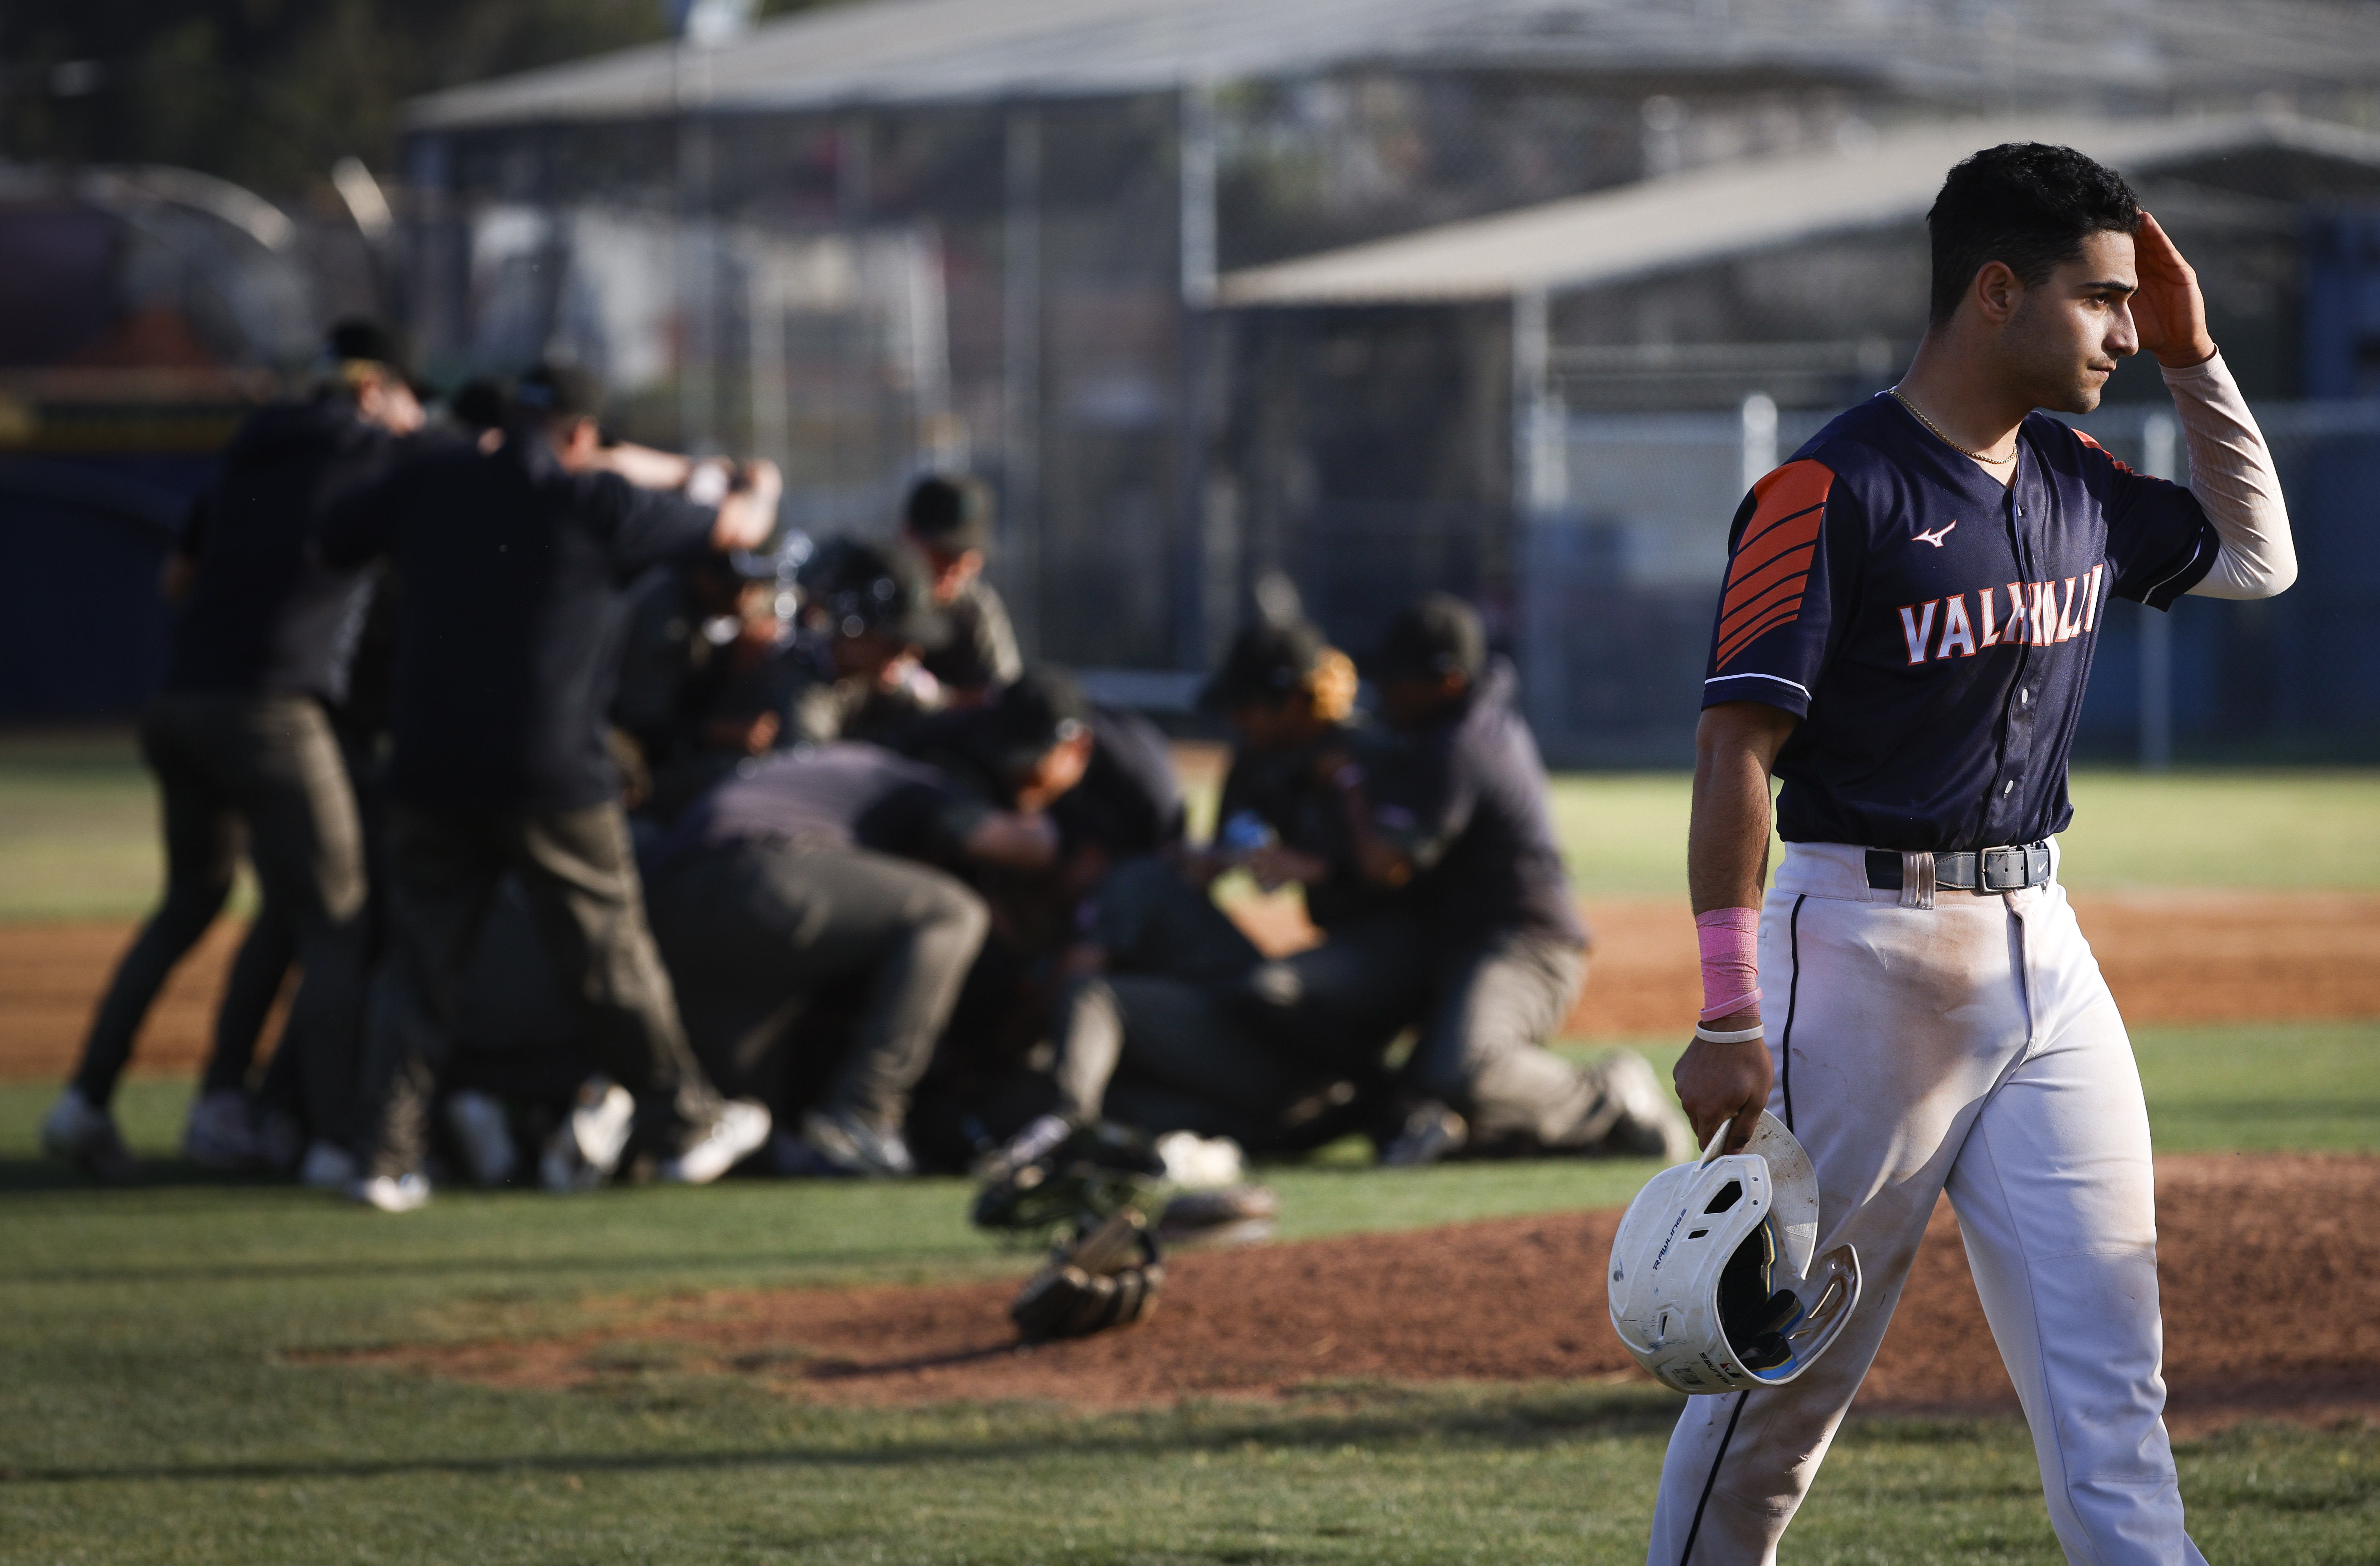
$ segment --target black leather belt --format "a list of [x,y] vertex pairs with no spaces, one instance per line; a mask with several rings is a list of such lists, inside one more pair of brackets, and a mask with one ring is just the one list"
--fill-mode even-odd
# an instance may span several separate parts
[[[2046,840],[2025,844],[1971,851],[1934,854],[1936,886],[1940,889],[1989,894],[2046,885],[2051,879],[2052,856]],[[1866,882],[1872,890],[1897,891],[1904,889],[1903,856],[1900,852],[1870,849],[1865,852]]]

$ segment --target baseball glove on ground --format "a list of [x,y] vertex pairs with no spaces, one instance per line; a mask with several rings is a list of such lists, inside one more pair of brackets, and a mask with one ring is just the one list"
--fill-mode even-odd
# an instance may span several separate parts
[[1076,1128],[1047,1154],[1011,1169],[991,1168],[970,1212],[973,1223],[987,1229],[1046,1232],[1070,1223],[1087,1232],[1111,1215],[1148,1196],[1164,1175],[1164,1164],[1140,1134],[1114,1124],[1098,1123]]
[[1153,1311],[1164,1273],[1157,1244],[1136,1211],[1128,1208],[1115,1212],[1073,1244],[1059,1247],[1047,1267],[1031,1279],[1008,1309],[1022,1337],[1028,1341],[1087,1335],[1142,1319]]

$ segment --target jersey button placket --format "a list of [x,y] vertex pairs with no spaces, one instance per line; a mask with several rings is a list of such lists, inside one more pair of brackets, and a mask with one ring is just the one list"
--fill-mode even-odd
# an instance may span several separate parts
[[[2006,708],[2007,716],[1997,771],[1998,782],[1985,807],[1986,838],[2004,840],[2009,834],[2005,827],[2027,758],[2037,705],[2031,700],[2034,646],[2030,637],[2019,645],[2011,679],[2012,696]],[[2022,577],[2028,579],[2034,575],[2034,554],[2024,524],[2027,510],[2019,500],[2025,478],[2022,463],[2015,480],[2007,490],[2005,501],[2012,553]],[[2019,441],[2020,458],[2024,445]]]

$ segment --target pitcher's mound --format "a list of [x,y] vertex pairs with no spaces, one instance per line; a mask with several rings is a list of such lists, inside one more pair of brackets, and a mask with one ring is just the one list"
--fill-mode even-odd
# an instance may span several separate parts
[[[1159,1310],[1142,1326],[1075,1341],[1020,1347],[1003,1315],[1015,1283],[719,1293],[634,1309],[614,1325],[555,1339],[377,1351],[364,1357],[501,1385],[586,1385],[647,1367],[751,1375],[804,1400],[846,1403],[1039,1399],[1098,1408],[1163,1403],[1185,1397],[1274,1395],[1321,1380],[1645,1381],[1610,1334],[1601,1278],[1618,1213],[1607,1211],[1485,1222],[1177,1257]],[[2380,1158],[2216,1155],[2159,1160],[2160,1250],[2172,1422],[2185,1433],[2251,1416],[2316,1420],[2380,1415],[2380,1253],[2362,1217],[2380,1208]],[[2014,1410],[2014,1399],[1973,1291],[1955,1225],[1945,1207],[1928,1232],[1888,1339],[1858,1402],[1861,1412]]]

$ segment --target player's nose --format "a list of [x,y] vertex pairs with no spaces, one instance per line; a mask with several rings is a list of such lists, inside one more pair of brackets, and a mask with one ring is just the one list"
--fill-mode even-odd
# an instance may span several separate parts
[[2119,304],[2113,312],[2105,344],[2107,351],[2118,358],[2130,357],[2140,351],[2137,326],[2128,302]]

